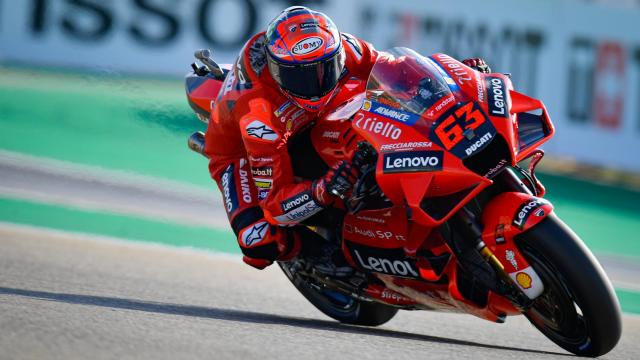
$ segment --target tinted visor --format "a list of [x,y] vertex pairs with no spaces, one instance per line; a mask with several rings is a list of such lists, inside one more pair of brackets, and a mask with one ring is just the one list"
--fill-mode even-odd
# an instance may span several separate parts
[[344,65],[345,57],[343,49],[341,47],[333,56],[316,62],[304,64],[291,64],[283,63],[273,59],[271,55],[267,56],[269,70],[272,76],[282,89],[296,97],[304,99],[310,99],[316,97],[322,97],[334,89],[340,78]]

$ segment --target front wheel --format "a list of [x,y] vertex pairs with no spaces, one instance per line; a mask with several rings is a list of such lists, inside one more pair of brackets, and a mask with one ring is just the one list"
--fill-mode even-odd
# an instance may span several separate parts
[[320,284],[314,284],[309,279],[293,273],[289,268],[288,263],[278,263],[281,268],[287,277],[304,297],[319,310],[328,316],[343,323],[365,326],[379,326],[391,320],[396,314],[398,310],[397,308],[378,303],[358,300],[340,292],[327,289]]
[[555,215],[551,214],[539,224],[516,238],[516,244],[540,277],[546,289],[534,302],[532,306],[525,314],[532,324],[551,340],[566,350],[577,355],[596,357],[607,353],[616,345],[621,335],[621,317],[619,304],[611,283],[598,262],[579,237]]

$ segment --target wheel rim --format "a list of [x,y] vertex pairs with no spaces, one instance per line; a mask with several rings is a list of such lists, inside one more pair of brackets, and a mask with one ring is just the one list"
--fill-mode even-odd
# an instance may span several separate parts
[[359,303],[344,293],[328,289],[321,284],[317,284],[314,279],[306,278],[292,272],[286,264],[280,263],[281,267],[284,271],[287,277],[289,277],[291,281],[299,287],[303,287],[307,290],[307,294],[314,297],[317,301],[321,302],[326,306],[332,308],[333,311],[345,315],[349,315],[356,311]]
[[577,346],[581,348],[589,344],[589,329],[575,296],[567,286],[562,276],[551,263],[542,256],[538,254],[531,247],[527,246],[522,250],[530,263],[545,285],[545,291],[534,302],[532,306],[525,314],[538,329],[555,342]]

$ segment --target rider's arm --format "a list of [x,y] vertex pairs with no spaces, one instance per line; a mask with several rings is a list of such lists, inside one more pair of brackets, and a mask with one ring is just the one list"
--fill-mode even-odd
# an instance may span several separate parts
[[260,108],[267,107],[265,103],[258,106],[253,106],[251,112],[241,119],[240,124],[242,136],[251,166],[255,174],[255,181],[258,186],[261,199],[260,203],[265,217],[270,223],[280,225],[293,225],[301,222],[322,210],[322,205],[312,196],[312,181],[297,181],[294,177],[291,162],[283,136],[270,121],[269,113]]

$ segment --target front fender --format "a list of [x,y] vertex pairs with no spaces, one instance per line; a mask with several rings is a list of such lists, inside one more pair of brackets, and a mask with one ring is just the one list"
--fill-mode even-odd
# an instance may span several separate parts
[[525,258],[520,252],[514,241],[515,236],[534,227],[550,214],[553,210],[553,206],[547,200],[527,194],[515,192],[506,192],[495,197],[485,206],[481,218],[483,226],[482,238],[484,242],[504,267],[504,270],[530,299],[533,299],[542,293],[544,289],[543,283]]

